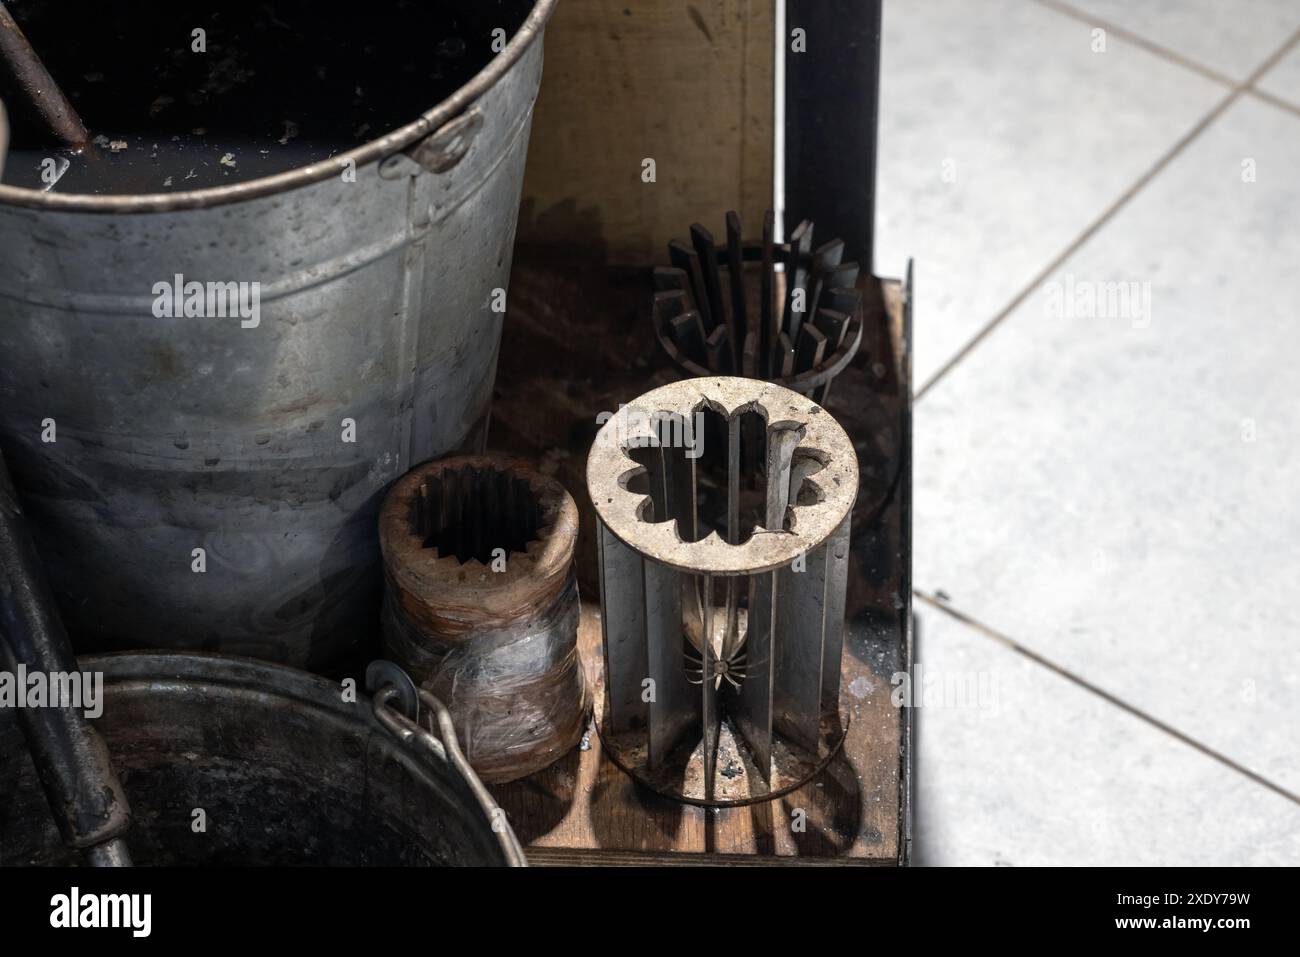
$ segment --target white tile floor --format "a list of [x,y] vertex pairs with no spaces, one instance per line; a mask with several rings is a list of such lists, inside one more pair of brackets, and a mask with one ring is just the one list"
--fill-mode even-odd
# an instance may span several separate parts
[[1125,0],[1050,0],[1051,7],[1066,12],[1073,12],[1085,21],[1093,21],[1103,29],[1119,28],[1163,49],[1175,57],[1184,57],[1202,66],[1222,73],[1232,81],[1243,82],[1300,24],[1300,6],[1292,0]]
[[[876,272],[899,276],[908,255],[917,258],[915,578],[927,693],[919,713],[917,855],[918,863],[1300,864],[1300,318],[1300,3],[1178,0],[1158,4],[1105,0],[885,0]],[[1095,29],[1106,30],[1105,50],[1094,52]]]

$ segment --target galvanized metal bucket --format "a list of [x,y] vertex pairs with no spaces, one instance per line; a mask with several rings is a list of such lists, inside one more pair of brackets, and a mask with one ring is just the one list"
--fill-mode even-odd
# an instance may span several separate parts
[[[293,669],[250,660],[212,655],[129,653],[79,659],[82,670],[104,673],[103,712],[93,723],[104,736],[135,816],[126,838],[134,863],[146,865],[525,865],[523,854],[509,825],[460,753],[447,716],[435,735],[408,720],[386,697],[345,699],[340,685]],[[80,855],[63,846],[12,710],[0,711],[0,863],[71,866]]]
[[[502,319],[499,293],[507,285],[532,109],[542,70],[542,30],[556,0],[539,0],[508,44],[473,80],[411,124],[330,160],[262,179],[191,192],[104,196],[70,195],[0,186],[0,443],[38,530],[38,542],[75,643],[82,649],[161,647],[225,651],[319,669],[337,661],[359,635],[375,631],[378,589],[377,507],[388,484],[421,460],[481,446],[487,425]],[[158,283],[258,283],[257,317],[195,318],[157,316]]]

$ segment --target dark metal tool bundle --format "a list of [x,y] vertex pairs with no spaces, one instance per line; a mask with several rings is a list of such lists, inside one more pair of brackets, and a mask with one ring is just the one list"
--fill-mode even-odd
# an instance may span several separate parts
[[719,246],[711,232],[698,222],[690,227],[691,241],[676,239],[668,244],[671,265],[654,269],[653,324],[657,338],[673,362],[688,376],[720,374],[772,380],[823,403],[833,378],[855,357],[862,339],[861,292],[855,287],[860,270],[857,262],[845,260],[845,243],[837,238],[813,247],[814,225],[810,220],[801,221],[785,244],[774,241],[774,212],[766,212],[760,241],[744,241],[739,215],[727,212],[725,244]]
[[[130,865],[130,856],[123,838],[130,824],[130,809],[103,739],[75,706],[21,708],[18,718],[34,760],[37,773],[64,843],[83,852],[90,864],[111,866]],[[41,563],[4,461],[0,455],[0,661],[12,674],[21,668],[50,675],[70,675],[78,670],[73,650],[46,583]]]

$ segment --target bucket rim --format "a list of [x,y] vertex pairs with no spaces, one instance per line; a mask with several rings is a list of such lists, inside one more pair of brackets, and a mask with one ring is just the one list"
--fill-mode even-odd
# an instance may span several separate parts
[[223,186],[176,192],[111,195],[56,193],[0,184],[0,205],[67,212],[112,213],[171,212],[215,207],[284,192],[320,182],[353,164],[357,168],[382,159],[429,135],[460,114],[492,88],[540,38],[558,0],[535,0],[528,16],[500,53],[451,95],[408,124],[337,156],[273,175]]
[[[371,706],[372,696],[363,690],[358,690],[359,709],[342,708],[338,684],[327,677],[286,664],[235,654],[180,649],[136,649],[77,655],[77,669],[102,673],[106,684],[158,686],[170,684],[232,688],[289,699],[337,718],[373,727],[373,733],[389,736]],[[497,815],[499,805],[463,756],[453,730],[440,727],[446,757],[440,759],[399,736],[388,739],[394,750],[405,753],[415,764],[445,763],[449,771],[461,780],[491,828],[506,866],[523,867],[529,866],[523,848],[508,822]]]

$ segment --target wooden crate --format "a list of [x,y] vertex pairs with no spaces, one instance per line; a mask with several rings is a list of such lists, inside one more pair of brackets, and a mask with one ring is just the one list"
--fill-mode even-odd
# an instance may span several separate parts
[[[852,716],[843,749],[812,782],[782,798],[741,808],[709,809],[673,802],[640,787],[603,755],[598,734],[592,729],[584,749],[523,780],[492,788],[534,864],[699,863],[807,864],[828,863],[898,865],[909,857],[909,711],[891,704],[891,677],[910,666],[910,390],[908,317],[901,284],[866,278],[869,333],[853,366],[837,380],[827,405],[857,442],[884,420],[894,428],[900,467],[882,506],[861,500],[855,509],[843,678]],[[493,412],[492,445],[530,457],[565,484],[579,504],[582,520],[578,557],[584,605],[579,642],[587,674],[599,688],[601,647],[593,511],[585,490],[585,458],[596,431],[596,415],[673,378],[649,330],[647,269],[606,269],[595,252],[589,259],[526,246],[517,253]],[[790,826],[799,808],[807,821],[802,833]]]

